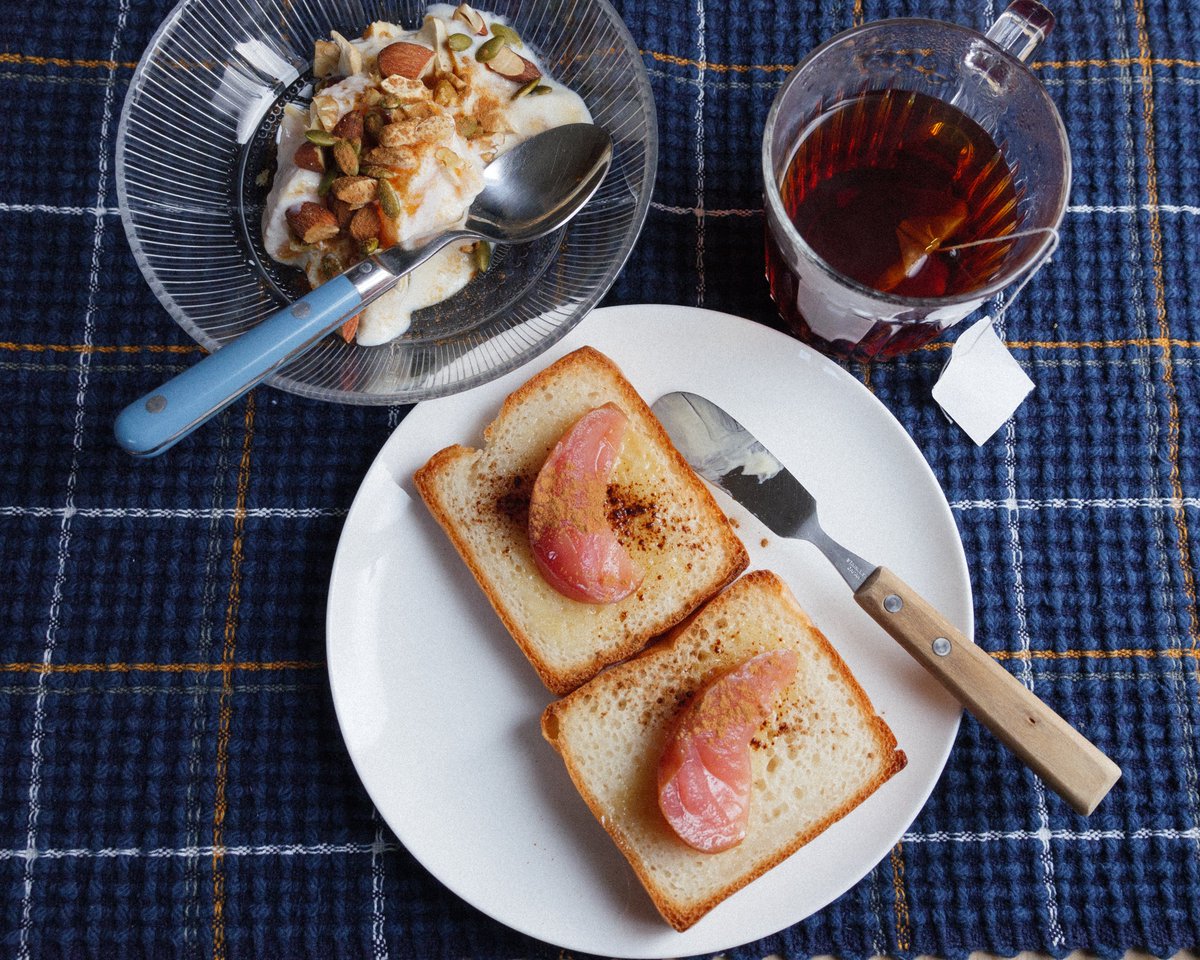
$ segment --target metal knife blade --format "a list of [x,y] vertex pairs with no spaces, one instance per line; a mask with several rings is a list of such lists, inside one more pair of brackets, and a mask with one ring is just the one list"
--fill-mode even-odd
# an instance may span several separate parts
[[805,539],[815,544],[851,586],[855,601],[890,635],[1005,744],[1079,812],[1089,814],[1121,776],[1120,768],[981,648],[972,643],[923,597],[886,567],[870,564],[829,538],[818,525],[815,498],[750,432],[716,404],[694,393],[678,392],[662,396],[651,408],[682,455],[701,476],[725,490],[779,535]]
[[666,430],[673,443],[698,474],[726,491],[778,535],[808,540],[820,549],[855,592],[877,567],[831,539],[819,525],[815,498],[808,491],[763,444],[722,408],[695,393],[676,392],[664,395],[650,407]]

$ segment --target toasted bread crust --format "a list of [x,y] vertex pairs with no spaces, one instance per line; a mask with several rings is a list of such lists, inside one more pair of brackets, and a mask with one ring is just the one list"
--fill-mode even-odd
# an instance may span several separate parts
[[[773,573],[758,569],[747,574],[670,632],[664,639],[631,660],[611,668],[600,677],[550,705],[542,712],[542,735],[560,753],[569,774],[590,810],[621,850],[664,919],[679,931],[686,930],[722,901],[771,869],[851,812],[908,763],[886,721],[877,715],[872,703],[834,647],[802,610],[784,583]],[[596,685],[637,687],[638,676],[649,670],[652,663],[669,655],[671,649],[701,619],[711,624],[723,615],[732,598],[759,589],[786,608],[788,614],[808,635],[808,640],[828,661],[853,698],[855,708],[866,720],[882,763],[854,794],[716,888],[702,898],[686,901],[672,898],[648,867],[643,852],[631,838],[634,827],[598,797],[569,744],[560,742],[561,720],[590,695]]]
[[[558,696],[570,692],[606,666],[636,654],[649,640],[674,626],[710,597],[734,580],[748,566],[748,554],[704,483],[698,479],[648,407],[614,362],[592,347],[583,347],[569,354],[531,378],[507,396],[494,420],[484,430],[484,450],[454,445],[437,452],[413,475],[417,490],[467,566],[504,625],[537,672],[543,683]],[[681,587],[682,579],[672,586],[680,594],[662,611],[654,606],[662,592],[657,584],[648,581],[633,595],[610,606],[621,609],[621,624],[627,614],[640,604],[649,620],[643,629],[611,629],[588,648],[579,648],[568,665],[552,663],[547,653],[546,632],[558,625],[532,624],[520,615],[517,602],[498,584],[495,567],[477,552],[465,530],[462,510],[456,511],[445,485],[449,476],[488,452],[504,427],[518,419],[524,411],[546,405],[544,394],[553,385],[583,381],[602,385],[605,398],[615,400],[630,419],[630,428],[668,464],[663,477],[654,478],[667,487],[667,495],[689,498],[697,507],[705,548],[723,559],[709,576]],[[538,451],[538,464],[549,454],[549,448]],[[528,545],[511,544],[517,554]]]

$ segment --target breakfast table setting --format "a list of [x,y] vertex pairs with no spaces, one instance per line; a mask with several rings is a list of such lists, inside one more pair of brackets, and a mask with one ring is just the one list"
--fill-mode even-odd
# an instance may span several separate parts
[[[1174,956],[1200,950],[1200,372],[1200,4],[1157,0],[1015,0],[663,0],[502,0],[478,9],[378,0],[54,0],[5,8],[0,67],[14,97],[2,178],[0,556],[12,576],[0,607],[0,861],[5,955],[17,957],[726,958],[1049,956]],[[437,458],[500,444],[521,405],[573,403],[552,375],[580,358],[618,380],[635,425],[647,423],[742,556],[703,596],[778,579],[817,625],[815,646],[885,738],[887,770],[682,922],[662,905],[645,851],[625,828],[646,797],[605,805],[562,729],[583,675],[565,680],[539,662],[508,603],[547,584],[502,586],[433,489]],[[706,621],[694,602],[589,673],[584,691],[656,654]],[[616,507],[601,475],[593,519],[610,538],[667,515],[669,505]],[[403,173],[401,152],[428,133],[437,181],[475,184],[460,200]],[[531,550],[552,587],[538,539],[541,474],[521,505],[532,542],[503,546],[500,572]],[[362,126],[347,128],[332,94],[375,66]],[[744,757],[774,737],[817,737],[820,717],[747,729]],[[502,90],[493,106],[429,130],[473,90]],[[437,203],[453,206],[438,250],[412,241]],[[588,616],[652,590],[649,577],[613,599],[565,595]],[[743,457],[714,468],[688,417]],[[758,804],[779,757],[754,769]],[[826,789],[811,775],[793,789],[797,801]],[[551,128],[512,146],[523,122]],[[948,142],[956,193],[940,182]]]

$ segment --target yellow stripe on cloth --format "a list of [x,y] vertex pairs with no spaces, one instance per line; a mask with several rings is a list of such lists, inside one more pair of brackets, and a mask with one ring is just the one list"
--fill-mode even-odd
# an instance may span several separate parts
[[[226,953],[224,918],[225,889],[224,850],[223,831],[227,807],[228,756],[232,713],[232,671],[225,670],[219,701],[213,824],[213,904],[212,927],[214,960],[224,960]],[[222,664],[233,664],[239,617],[247,494],[250,471],[255,409],[254,395],[247,397],[242,455],[239,466],[231,557],[230,577],[222,658]]]

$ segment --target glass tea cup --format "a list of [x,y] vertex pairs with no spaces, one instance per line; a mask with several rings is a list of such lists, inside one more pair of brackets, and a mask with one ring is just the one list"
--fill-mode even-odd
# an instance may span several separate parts
[[797,66],[778,93],[765,122],[762,153],[766,225],[766,274],[780,315],[793,335],[832,356],[863,361],[892,358],[925,344],[1042,262],[1053,248],[1069,194],[1071,166],[1065,128],[1045,88],[1024,63],[1052,28],[1054,17],[1037,0],[1016,0],[984,35],[953,23],[916,19],[881,20],[845,31],[817,48]]

